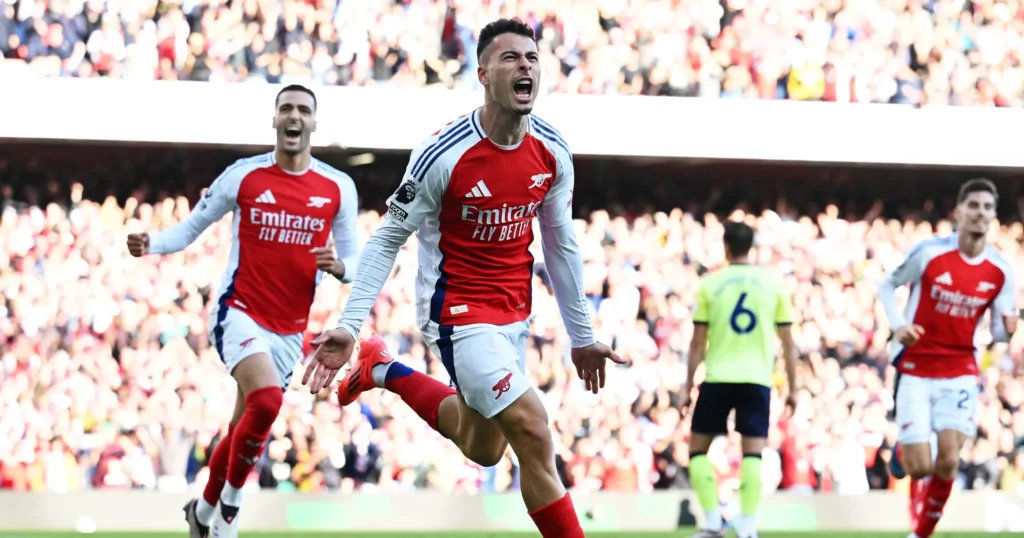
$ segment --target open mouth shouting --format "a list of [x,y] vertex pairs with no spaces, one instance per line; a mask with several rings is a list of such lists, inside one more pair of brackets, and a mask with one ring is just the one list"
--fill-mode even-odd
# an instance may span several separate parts
[[534,82],[532,78],[528,77],[523,77],[515,80],[513,84],[513,93],[515,101],[525,104],[530,102],[534,93]]
[[300,127],[296,126],[290,126],[285,129],[285,141],[294,143],[299,141],[301,137],[302,131]]

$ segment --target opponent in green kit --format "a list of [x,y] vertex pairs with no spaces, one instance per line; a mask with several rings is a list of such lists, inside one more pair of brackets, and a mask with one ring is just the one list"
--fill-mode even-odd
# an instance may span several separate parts
[[689,347],[688,375],[681,402],[684,413],[689,407],[691,390],[696,371],[701,362],[706,362],[705,377],[693,410],[690,443],[690,480],[706,516],[705,527],[694,538],[722,537],[722,519],[714,470],[706,455],[714,437],[727,433],[729,413],[735,409],[735,428],[742,436],[743,454],[740,493],[741,514],[737,526],[739,538],[753,538],[757,536],[754,516],[761,496],[761,458],[769,428],[769,411],[772,380],[776,356],[775,334],[781,339],[790,390],[787,402],[792,406],[795,383],[797,352],[791,331],[791,304],[779,281],[763,269],[749,264],[749,254],[753,244],[754,230],[741,222],[725,223],[724,239],[729,266],[702,278],[696,300],[693,338]]

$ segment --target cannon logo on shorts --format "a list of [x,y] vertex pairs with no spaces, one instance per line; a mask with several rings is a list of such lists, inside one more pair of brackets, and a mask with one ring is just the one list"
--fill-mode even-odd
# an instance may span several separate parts
[[511,389],[510,382],[513,373],[510,372],[496,384],[492,388],[493,391],[497,392],[496,400],[500,398],[503,394],[507,392]]

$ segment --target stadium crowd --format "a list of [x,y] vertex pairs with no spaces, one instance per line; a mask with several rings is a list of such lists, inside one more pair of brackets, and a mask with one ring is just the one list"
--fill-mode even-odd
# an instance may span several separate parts
[[[635,364],[614,370],[600,396],[586,392],[567,362],[567,342],[538,251],[529,371],[552,416],[562,479],[575,490],[645,491],[687,487],[687,420],[676,408],[685,375],[691,301],[700,275],[722,263],[721,218],[744,218],[758,229],[757,259],[781,272],[794,301],[795,333],[802,355],[798,404],[792,415],[784,411],[781,369],[773,396],[772,428],[765,456],[765,488],[772,491],[862,493],[872,489],[903,489],[907,483],[891,480],[885,469],[897,429],[891,421],[893,370],[887,366],[887,328],[872,285],[896,265],[913,242],[951,229],[938,207],[935,221],[884,220],[876,207],[855,217],[830,204],[817,212],[780,204],[773,210],[712,214],[678,209],[666,212],[593,211],[577,222],[597,334]],[[69,192],[36,180],[37,194],[18,199],[10,186],[0,190],[0,488],[24,491],[142,488],[182,491],[205,484],[207,459],[231,415],[235,388],[207,337],[209,306],[227,258],[230,230],[225,219],[183,253],[165,257],[129,258],[123,242],[127,232],[168,227],[189,213],[186,197],[103,198],[76,184]],[[433,488],[451,492],[503,491],[517,487],[516,461],[511,453],[495,468],[475,467],[419,420],[395,395],[379,390],[364,395],[359,405],[340,409],[327,394],[309,396],[296,375],[260,466],[248,483],[254,488],[306,491]],[[1024,335],[989,349],[983,333],[982,384],[978,440],[966,447],[957,487],[1024,492]],[[364,330],[382,333],[403,362],[448,381],[439,361],[429,356],[417,334],[411,300],[416,259],[415,242],[408,243]],[[307,337],[335,324],[348,287],[327,278],[317,291]],[[738,485],[740,454],[736,437],[718,440],[710,452],[727,500]],[[1024,229],[1016,218],[993,228],[992,239],[1017,268],[1024,268]],[[360,187],[365,209],[359,220],[363,239],[379,224],[381,198]]]
[[791,3],[768,0],[638,0],[489,2],[480,0],[343,2],[336,0],[0,0],[0,59],[12,76],[55,76],[212,81],[309,82],[332,85],[475,88],[476,34],[483,25],[500,16],[519,16],[538,33],[545,91],[592,94],[597,93],[898,103],[904,104],[1024,106],[1024,4],[1019,0],[809,0]]

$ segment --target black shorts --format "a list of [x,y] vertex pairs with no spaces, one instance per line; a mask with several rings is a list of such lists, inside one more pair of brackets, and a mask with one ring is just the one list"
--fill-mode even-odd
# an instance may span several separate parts
[[762,385],[747,383],[711,383],[705,382],[700,385],[698,397],[692,413],[691,432],[714,436],[727,433],[728,417],[732,409],[736,411],[735,421],[736,431],[745,437],[766,438],[769,430],[770,388]]

